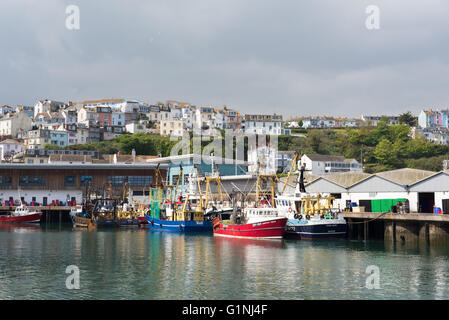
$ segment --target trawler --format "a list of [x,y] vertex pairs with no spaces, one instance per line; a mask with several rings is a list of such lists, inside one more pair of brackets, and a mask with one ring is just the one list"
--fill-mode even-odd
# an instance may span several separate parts
[[[222,213],[212,221],[213,225],[214,236],[253,239],[282,239],[284,235],[285,230],[288,219],[279,214],[279,210],[272,205],[272,199],[274,199],[277,176],[274,174],[260,174],[258,169],[258,176],[256,184],[256,192],[254,204],[244,206],[243,210],[237,208],[234,195],[232,195],[232,205],[233,211],[229,219],[224,218]],[[271,187],[268,192],[262,186],[266,184],[269,185],[271,181]]]
[[[304,240],[321,239],[337,239],[346,237],[347,225],[346,221],[340,213],[340,210],[332,207],[332,202],[335,198],[331,196],[324,196],[320,194],[312,194],[306,192],[304,182],[304,175],[305,167],[301,166],[296,185],[295,192],[291,194],[285,194],[285,184],[281,195],[275,196],[275,204],[279,211],[280,215],[288,218],[285,236],[287,238],[300,239]],[[290,171],[286,181],[286,185],[291,172]]]
[[[212,232],[212,222],[205,216],[203,198],[201,192],[200,181],[196,179],[198,184],[198,191],[191,191],[185,195],[179,197],[177,201],[170,199],[164,199],[163,194],[163,188],[156,188],[150,191],[150,204],[151,210],[145,214],[148,224],[149,230],[161,230],[181,232]],[[168,197],[177,196],[177,191],[179,184],[179,178],[178,180],[174,194]],[[196,178],[198,177],[198,173],[195,166]],[[180,175],[182,176],[182,169]]]
[[[43,214],[41,210],[37,210],[24,205],[22,200],[20,200],[20,206],[17,206],[14,211],[11,212],[7,215],[0,215],[0,223],[39,223]],[[20,190],[18,190],[19,196],[19,200],[22,199],[20,195]]]
[[259,239],[282,239],[285,231],[286,224],[288,219],[284,217],[279,217],[277,208],[267,208],[259,207],[249,208],[250,207],[244,209],[242,214],[232,215],[230,220],[224,220],[217,217],[213,220],[213,230],[215,236],[231,237],[236,238]]
[[42,213],[42,211],[38,210],[31,209],[28,207],[21,204],[20,206],[16,207],[15,211],[12,212],[8,215],[4,216],[0,216],[0,222],[3,223],[39,223],[41,219]]

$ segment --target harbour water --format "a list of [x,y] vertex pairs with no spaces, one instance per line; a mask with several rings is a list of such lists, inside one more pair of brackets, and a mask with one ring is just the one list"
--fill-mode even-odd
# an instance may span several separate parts
[[[287,240],[279,241],[218,238],[211,235],[189,235],[143,230],[74,231],[70,226],[18,226],[0,225],[0,299],[166,299],[170,300],[205,299],[219,300],[230,299],[244,300],[269,299],[449,299],[449,248],[436,246],[397,244],[381,241],[322,241],[316,242]],[[79,270],[79,289],[68,289],[65,282],[71,274],[66,272],[67,266],[76,266]],[[367,288],[368,266],[377,266],[379,270],[379,289]]]

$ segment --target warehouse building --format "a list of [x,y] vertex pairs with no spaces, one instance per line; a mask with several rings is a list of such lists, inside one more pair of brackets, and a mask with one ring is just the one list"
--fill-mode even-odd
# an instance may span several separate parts
[[[410,212],[415,212],[430,213],[434,212],[434,208],[440,208],[443,213],[449,213],[449,171],[434,172],[430,171],[407,168],[371,174],[359,172],[348,172],[322,176],[306,175],[306,191],[312,193],[318,193],[331,194],[336,198],[334,205],[342,209],[346,208],[348,202],[354,203],[368,212],[381,212],[386,211],[386,207],[394,205],[398,202],[406,202]],[[291,177],[286,192],[291,192],[296,177]],[[283,186],[284,178],[280,185]]]
[[[20,200],[29,205],[33,203],[37,205],[66,205],[70,202],[81,203],[88,189],[90,194],[94,193],[99,195],[119,197],[124,193],[124,185],[128,187],[127,192],[130,198],[134,196],[143,196],[156,179],[156,165],[143,162],[99,163],[85,163],[72,161],[68,162],[64,161],[55,163],[39,164],[0,164],[0,205],[20,205]],[[165,179],[168,166],[161,163],[159,168],[161,176]]]

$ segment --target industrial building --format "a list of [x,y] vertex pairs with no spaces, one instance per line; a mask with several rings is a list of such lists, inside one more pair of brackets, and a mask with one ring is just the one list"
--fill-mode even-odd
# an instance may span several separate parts
[[[156,165],[144,162],[98,163],[86,163],[74,162],[59,162],[43,164],[0,164],[0,202],[2,206],[19,204],[20,200],[29,205],[33,203],[43,206],[56,205],[65,205],[69,202],[81,203],[87,189],[91,193],[108,196],[121,196],[124,192],[124,186],[127,185],[127,193],[131,199],[137,200],[145,195],[145,191],[152,185],[156,177]],[[168,165],[162,164],[158,168],[163,180],[166,176]]]
[[191,154],[172,156],[150,159],[146,162],[155,165],[158,164],[165,164],[168,168],[167,180],[164,182],[169,185],[176,185],[179,178],[178,193],[185,194],[189,189],[189,181],[195,183],[194,176],[195,178],[195,166],[200,178],[217,174],[218,173],[222,176],[235,176],[238,181],[248,180],[247,173],[248,162],[239,160],[220,158],[222,157]]
[[[403,199],[408,200],[409,212],[433,213],[435,208],[441,208],[442,213],[449,213],[449,171],[434,172],[430,171],[407,168],[400,169],[372,174],[357,172],[348,172],[319,176],[310,174],[306,175],[306,191],[312,193],[322,193],[334,195],[336,199],[334,203],[342,209],[346,207],[348,201],[365,208],[361,210],[377,212],[368,206],[372,200],[388,200]],[[296,177],[291,177],[287,186],[286,192],[292,192]],[[281,188],[286,178],[282,178],[280,185]]]

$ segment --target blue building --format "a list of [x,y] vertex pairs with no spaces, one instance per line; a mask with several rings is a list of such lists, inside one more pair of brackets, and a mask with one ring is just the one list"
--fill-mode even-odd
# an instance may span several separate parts
[[[189,181],[189,177],[195,174],[195,164],[198,171],[199,177],[206,177],[212,175],[217,172],[217,166],[220,176],[238,176],[247,175],[248,162],[211,156],[204,156],[192,154],[186,154],[188,155],[183,155],[150,159],[146,162],[153,163],[169,164],[169,166],[166,184],[172,185],[176,185],[179,178],[178,195],[181,191],[183,195],[188,191]],[[180,170],[182,166],[182,176],[180,176]]]
[[62,131],[50,130],[49,135],[50,139],[50,143],[58,146],[63,147],[67,146],[67,139],[68,139],[66,131]]

